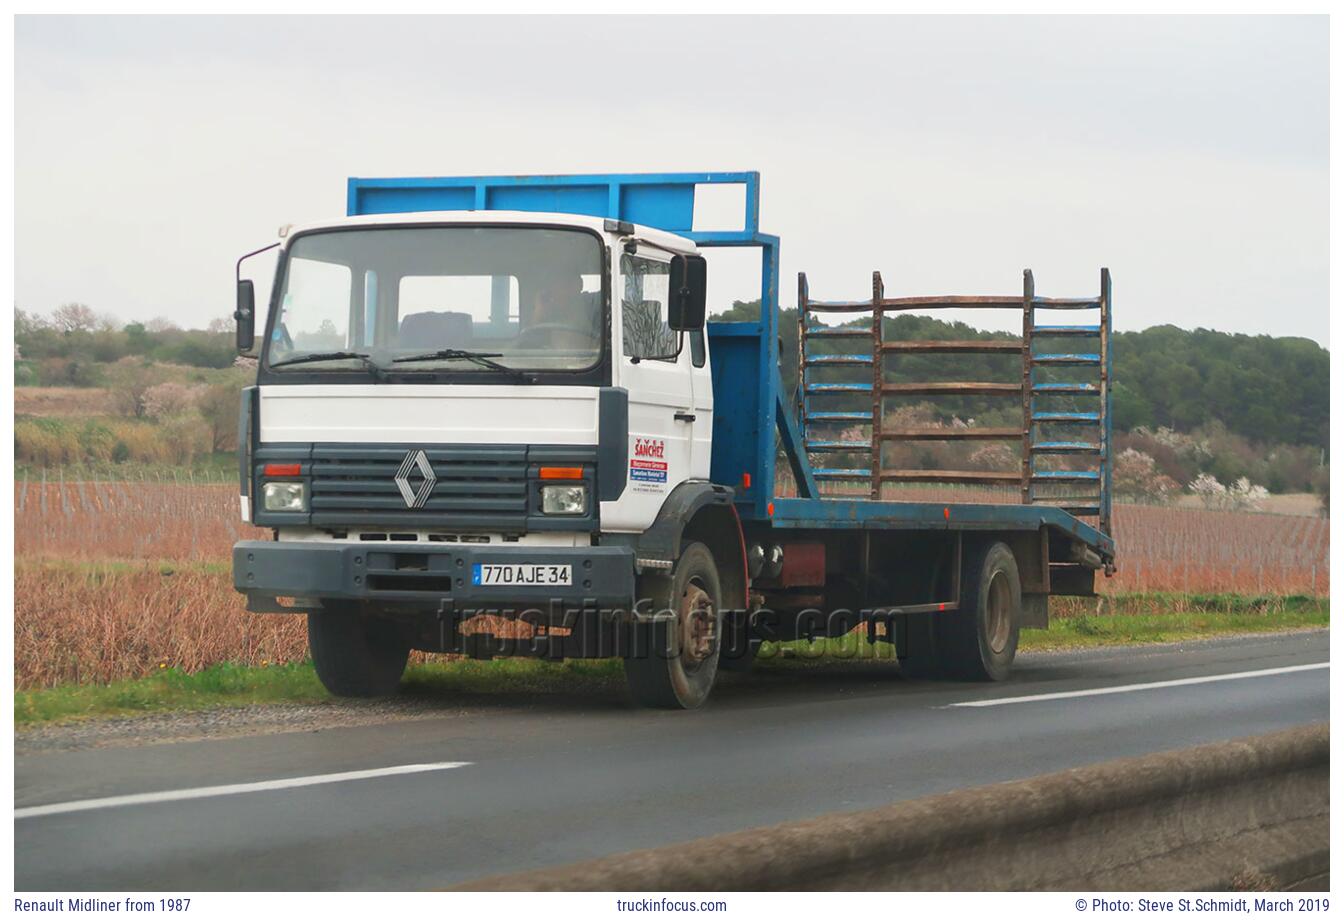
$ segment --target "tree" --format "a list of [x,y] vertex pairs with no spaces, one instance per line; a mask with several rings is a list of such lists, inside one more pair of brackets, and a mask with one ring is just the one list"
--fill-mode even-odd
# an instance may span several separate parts
[[237,444],[240,392],[242,388],[238,384],[225,383],[211,386],[198,398],[196,405],[208,428],[212,452],[219,452],[235,449]]
[[33,314],[16,307],[15,312],[15,335],[16,341],[31,337],[39,331],[48,328],[48,324],[46,320],[37,314]]
[[161,380],[163,375],[159,368],[137,359],[127,358],[114,364],[109,373],[109,390],[115,406],[124,415],[137,418],[144,418],[147,413],[146,395]]
[[172,381],[167,381],[150,386],[145,392],[143,399],[145,415],[150,418],[160,420],[182,414],[194,406],[200,394],[198,388],[194,388]]
[[52,322],[59,330],[67,335],[80,332],[91,332],[98,324],[98,317],[91,308],[84,304],[75,302],[70,302],[57,307],[52,314]]

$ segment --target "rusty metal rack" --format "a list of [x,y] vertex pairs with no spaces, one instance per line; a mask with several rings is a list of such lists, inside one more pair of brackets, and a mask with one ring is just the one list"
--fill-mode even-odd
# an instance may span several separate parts
[[[1111,534],[1111,281],[1108,269],[1102,268],[1099,295],[1086,298],[1048,298],[1036,296],[1032,271],[1024,270],[1021,296],[960,296],[886,297],[880,272],[873,272],[871,301],[823,301],[811,299],[806,275],[798,274],[799,376],[796,405],[802,439],[816,480],[867,483],[872,500],[880,500],[885,483],[919,483],[1017,485],[1021,503],[1056,506],[1075,516],[1097,518],[1100,532]],[[1009,309],[1022,311],[1022,337],[976,340],[886,341],[883,320],[887,313],[934,310],[945,308]],[[1021,424],[1014,427],[885,427],[887,398],[1011,396],[1021,404]],[[883,465],[883,445],[902,441],[1006,441],[1020,445],[1020,470],[891,469]],[[1013,381],[888,382],[888,359],[932,354],[1021,355],[1021,378]],[[1096,324],[1038,325],[1037,311],[1098,311]],[[868,317],[837,325],[823,323],[817,314],[868,313]],[[868,438],[839,438],[818,429],[868,428]],[[1085,380],[1058,380],[1049,373],[1055,368],[1084,368]],[[838,455],[862,465],[828,466],[820,458]],[[1041,340],[1049,343],[1082,341],[1083,345],[1041,347]],[[828,374],[825,380],[815,379],[819,370],[857,372]],[[1076,458],[1066,466],[1049,465],[1061,458]],[[839,351],[820,345],[825,342],[840,342]],[[1065,485],[1070,495],[1051,491]]]

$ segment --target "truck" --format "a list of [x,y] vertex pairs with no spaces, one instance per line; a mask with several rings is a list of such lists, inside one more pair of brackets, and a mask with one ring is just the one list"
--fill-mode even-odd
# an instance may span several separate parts
[[[642,706],[691,709],[704,705],[720,671],[748,669],[765,644],[849,635],[892,646],[900,668],[919,677],[1001,681],[1009,675],[1022,629],[1048,627],[1050,596],[1089,596],[1116,565],[1111,525],[1111,279],[1103,268],[1097,295],[1041,298],[1026,270],[1021,293],[1000,296],[889,296],[875,271],[870,299],[820,301],[799,274],[796,353],[782,354],[779,299],[780,238],[759,230],[759,172],[348,179],[346,217],[280,229],[279,240],[237,262],[237,347],[257,359],[256,383],[242,390],[238,470],[242,518],[273,536],[235,544],[234,583],[252,612],[306,616],[311,657],[322,684],[339,697],[395,694],[412,650],[480,657],[621,658],[632,698]],[[889,333],[893,315],[946,308],[1021,311],[1022,335],[916,342]],[[761,255],[759,313],[706,323],[708,256],[721,247],[750,247]],[[1011,468],[948,469],[883,460],[932,442],[1002,445]],[[953,397],[997,403],[996,425],[959,418],[920,421],[890,408],[898,400]],[[1011,366],[1010,380],[910,380],[891,367],[941,355],[962,355],[960,367]],[[721,185],[742,198],[740,227],[695,230],[696,196]],[[243,261],[270,249],[276,260],[264,324]],[[781,362],[797,362],[797,385],[786,394]],[[1038,324],[1038,314],[1088,320]]]

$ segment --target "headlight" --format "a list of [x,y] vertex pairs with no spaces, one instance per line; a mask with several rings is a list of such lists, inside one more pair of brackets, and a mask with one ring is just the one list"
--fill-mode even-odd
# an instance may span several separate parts
[[586,485],[579,484],[575,485],[546,485],[542,487],[542,511],[546,514],[581,515],[586,514],[588,509],[588,495]]
[[306,484],[302,482],[265,482],[263,486],[263,506],[266,511],[281,512],[306,512],[308,508]]

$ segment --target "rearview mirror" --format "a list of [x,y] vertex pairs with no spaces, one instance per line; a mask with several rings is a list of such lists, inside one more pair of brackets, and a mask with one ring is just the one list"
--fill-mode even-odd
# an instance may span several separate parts
[[671,261],[669,271],[669,282],[670,292],[668,312],[668,325],[671,330],[681,332],[698,330],[704,327],[706,304],[706,260],[700,256],[674,255]]
[[252,350],[254,342],[255,302],[254,284],[251,279],[239,279],[237,283],[237,302],[234,317],[236,321],[236,340],[237,350],[244,355]]
[[[245,261],[266,252],[278,249],[281,244],[276,242],[247,253],[237,260],[235,269],[236,291],[236,306],[234,317],[236,324],[236,340],[237,350],[243,355],[252,355],[255,343],[255,326],[256,322],[255,293],[253,281],[242,277],[242,266]],[[274,266],[270,272],[274,276]]]

